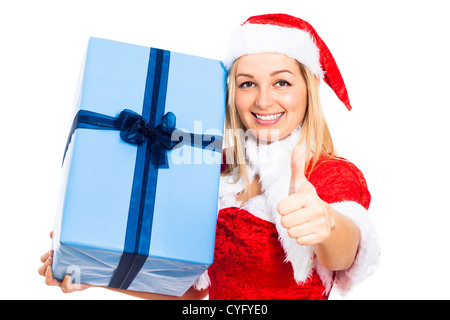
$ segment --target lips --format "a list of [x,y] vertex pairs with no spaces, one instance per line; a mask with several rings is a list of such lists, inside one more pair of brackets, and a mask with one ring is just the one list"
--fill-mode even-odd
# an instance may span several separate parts
[[279,121],[282,116],[283,116],[285,112],[276,113],[266,114],[262,114],[254,113],[252,112],[253,117],[254,116],[257,123],[263,125],[270,125],[274,124]]

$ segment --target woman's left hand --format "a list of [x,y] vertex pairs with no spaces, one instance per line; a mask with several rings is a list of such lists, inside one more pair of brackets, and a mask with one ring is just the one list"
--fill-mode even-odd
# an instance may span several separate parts
[[279,202],[277,207],[278,211],[281,216],[281,223],[283,227],[287,229],[288,235],[296,240],[299,245],[313,245],[321,243],[328,239],[331,235],[332,230],[335,226],[335,219],[327,208],[328,204],[321,200],[316,191],[315,187],[306,179],[304,171],[305,159],[305,151],[301,146],[297,146],[292,150],[291,163],[291,179],[289,192],[289,196]]

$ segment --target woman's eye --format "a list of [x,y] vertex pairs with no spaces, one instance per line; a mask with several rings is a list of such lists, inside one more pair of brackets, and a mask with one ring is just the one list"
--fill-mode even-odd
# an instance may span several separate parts
[[254,86],[255,85],[251,82],[245,82],[241,84],[238,86],[241,88],[249,88]]
[[282,80],[278,81],[275,85],[276,86],[283,87],[292,85],[290,83],[284,80]]

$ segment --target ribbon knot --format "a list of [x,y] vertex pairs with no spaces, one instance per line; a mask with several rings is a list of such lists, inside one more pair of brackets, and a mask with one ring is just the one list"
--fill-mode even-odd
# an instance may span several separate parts
[[120,137],[126,142],[135,145],[140,145],[149,139],[154,140],[156,139],[166,150],[171,150],[180,142],[171,140],[172,133],[176,130],[176,116],[171,112],[166,113],[162,118],[162,122],[158,126],[153,127],[140,115],[131,110],[125,109],[119,115],[116,121],[116,126],[120,131]]
[[162,122],[158,126],[154,127],[152,126],[140,115],[131,110],[125,109],[120,114],[116,121],[116,126],[120,131],[120,135],[121,139],[130,144],[137,145],[141,145],[147,141],[148,141],[152,156],[151,159],[151,163],[158,167],[167,167],[167,162],[166,151],[175,148],[181,141],[172,141],[172,134],[176,129],[176,116],[171,112],[166,113],[162,118]]

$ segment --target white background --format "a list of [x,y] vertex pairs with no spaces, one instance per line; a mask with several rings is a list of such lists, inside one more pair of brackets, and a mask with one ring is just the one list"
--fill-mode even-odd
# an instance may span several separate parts
[[355,163],[364,173],[372,194],[371,217],[378,230],[382,248],[380,266],[374,275],[344,297],[333,291],[331,299],[450,299],[448,274],[450,264],[449,243],[450,210],[447,201],[449,197],[448,132],[450,70],[448,36],[450,29],[446,2],[434,0],[424,1],[261,1],[141,1],[133,0],[23,1],[0,1],[0,144],[2,152],[0,156],[0,242],[1,246],[0,283],[0,299],[121,299],[127,297],[102,289],[93,289],[66,295],[55,287],[47,287],[37,273],[40,255],[50,248],[49,232],[52,228],[58,195],[61,162],[68,131],[77,78],[88,38],[94,36],[219,59],[223,57],[224,46],[230,29],[255,14],[282,12],[298,16],[310,22],[325,41],[336,59],[346,82],[354,110],[349,113],[325,84],[322,89],[323,103],[335,142],[341,155]]

